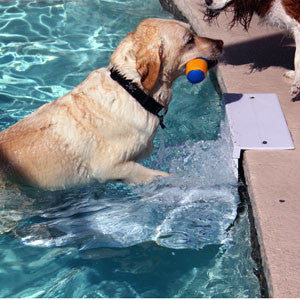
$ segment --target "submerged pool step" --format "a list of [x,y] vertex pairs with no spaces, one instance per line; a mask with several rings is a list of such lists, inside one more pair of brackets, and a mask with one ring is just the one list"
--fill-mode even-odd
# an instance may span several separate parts
[[237,160],[240,156],[241,150],[251,149],[264,150],[271,150],[294,149],[294,144],[282,110],[277,95],[275,94],[236,94],[226,93],[223,97],[227,117],[230,129],[233,145],[233,158]]

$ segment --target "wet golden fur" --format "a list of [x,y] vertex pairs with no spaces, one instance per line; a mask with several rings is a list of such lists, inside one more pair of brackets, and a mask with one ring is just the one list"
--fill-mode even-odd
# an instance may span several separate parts
[[66,95],[50,103],[44,105],[22,120],[0,133],[0,153],[1,173],[20,182],[46,189],[54,190],[87,183],[93,180],[104,182],[111,180],[121,180],[129,184],[149,182],[156,176],[168,176],[165,172],[149,169],[136,162],[149,155],[153,148],[153,140],[159,125],[158,117],[148,112],[117,83],[111,79],[109,69],[114,66],[126,77],[132,80],[143,90],[166,108],[171,100],[173,82],[179,76],[184,74],[185,64],[190,60],[199,56],[214,59],[221,55],[220,42],[194,35],[187,24],[173,20],[147,19],[140,23],[135,31],[128,34],[121,42],[112,55],[108,68],[103,68],[93,71],[85,80]]

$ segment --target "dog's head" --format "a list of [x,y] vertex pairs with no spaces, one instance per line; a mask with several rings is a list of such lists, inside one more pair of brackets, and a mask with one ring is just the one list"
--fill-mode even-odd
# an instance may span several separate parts
[[[232,5],[233,5],[234,0],[205,0],[205,3],[206,9],[204,12],[204,20],[211,22],[218,17],[223,10],[226,10],[226,8]],[[231,24],[232,27],[234,25],[232,21]],[[246,0],[241,0],[244,1],[248,1]]]
[[179,76],[184,74],[186,63],[192,59],[201,56],[211,61],[216,61],[222,52],[223,42],[219,40],[214,40],[207,38],[200,37],[193,33],[189,25],[185,23],[174,20],[154,19],[145,19],[139,24],[134,32],[128,34],[115,50],[111,57],[110,66],[114,66],[129,79],[131,79],[145,89],[149,91],[163,85],[171,87],[174,80]]
[[234,1],[232,0],[205,0],[206,7],[211,10],[217,11],[215,10],[222,10],[228,6]]
[[230,28],[239,23],[243,26],[245,30],[248,30],[253,16],[256,11],[257,13],[258,5],[259,5],[262,14],[268,10],[269,3],[265,1],[258,2],[260,1],[242,0],[205,0],[206,10],[204,16],[204,20],[210,22],[219,16],[220,12],[230,7],[233,13],[233,17],[230,23]]

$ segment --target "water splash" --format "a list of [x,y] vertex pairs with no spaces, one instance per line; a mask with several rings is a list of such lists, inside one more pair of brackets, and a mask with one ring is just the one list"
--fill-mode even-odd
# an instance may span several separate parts
[[[58,193],[51,193],[46,196],[53,200],[62,197],[61,203],[44,210],[40,213],[34,214],[34,221],[18,226],[16,233],[26,245],[43,246],[53,246],[80,245],[81,249],[105,247],[127,247],[147,241],[155,241],[160,245],[171,248],[178,249],[188,248],[193,249],[198,249],[211,244],[223,244],[228,237],[227,229],[234,221],[239,200],[236,181],[231,164],[230,149],[230,144],[226,136],[215,141],[186,142],[179,146],[172,146],[159,149],[155,156],[161,157],[163,153],[167,153],[160,161],[156,160],[147,163],[152,167],[163,164],[169,167],[171,177],[157,180],[150,184],[134,187],[130,187],[120,184],[110,184],[106,186],[92,186],[83,190],[66,191],[63,196]],[[94,196],[99,192],[99,188],[103,190],[100,195]],[[45,194],[39,201],[45,202]]]

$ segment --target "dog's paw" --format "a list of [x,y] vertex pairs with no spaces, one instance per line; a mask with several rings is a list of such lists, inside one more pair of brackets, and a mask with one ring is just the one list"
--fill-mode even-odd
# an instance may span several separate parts
[[295,71],[293,70],[288,70],[290,71],[286,71],[283,75],[284,77],[290,79],[294,80],[295,78]]
[[300,92],[300,82],[296,82],[295,84],[294,82],[290,89],[290,94],[293,96],[297,96]]
[[297,79],[299,78],[298,76],[294,70],[289,70],[283,74],[284,77],[288,79],[293,80],[293,83],[290,89],[290,95],[294,97],[294,96],[298,96],[300,92],[300,80]]
[[169,173],[161,171],[156,170],[156,175],[155,173],[154,177],[168,177],[171,175]]

